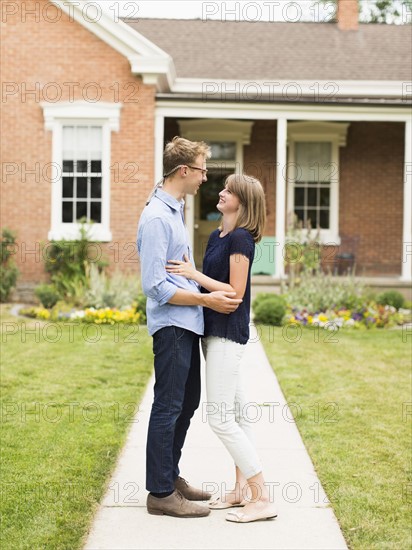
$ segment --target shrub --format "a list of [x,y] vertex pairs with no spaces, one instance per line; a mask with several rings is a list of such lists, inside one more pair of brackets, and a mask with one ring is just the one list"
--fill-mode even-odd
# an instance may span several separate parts
[[[101,270],[107,263],[100,259],[100,249],[98,243],[94,243],[89,240],[89,234],[87,226],[83,223],[80,229],[80,239],[72,241],[61,240],[59,241],[52,241],[47,248],[47,254],[42,254],[45,258],[45,269],[49,274],[59,296],[79,307],[83,305],[86,292],[89,287],[89,276],[92,265]],[[96,259],[96,246],[99,252]]]
[[54,307],[59,300],[60,296],[54,284],[42,284],[35,288],[35,293],[37,297],[45,308],[50,308]]
[[390,290],[384,292],[379,295],[377,299],[377,303],[383,305],[388,305],[399,309],[403,307],[405,303],[405,299],[403,295],[398,291],[394,290]]
[[140,320],[141,324],[146,324],[147,320],[146,311],[146,304],[147,300],[146,296],[142,293],[139,293],[139,294],[136,298],[133,304],[134,307],[136,312],[140,313]]
[[312,227],[310,219],[305,225],[298,218],[296,214],[288,213],[288,228],[286,236],[286,241],[284,249],[284,260],[288,277],[289,286],[293,288],[296,280],[301,272],[311,272],[319,270],[321,263],[320,256],[321,258],[320,230],[318,227],[316,232],[312,231]]
[[272,293],[258,293],[256,297],[253,301],[252,306],[253,312],[255,312],[255,310],[260,304],[265,302],[269,299],[270,299],[274,296],[279,296]]
[[100,272],[96,265],[90,265],[90,275],[89,288],[85,296],[87,307],[104,308],[123,308],[131,306],[137,300],[140,290],[139,279],[135,275],[130,276],[117,271],[109,278],[104,272]]
[[11,258],[14,252],[16,237],[15,233],[5,227],[2,231],[2,237],[0,243],[0,257],[1,261],[0,268],[0,301],[3,302],[7,301],[11,290],[15,286],[19,272],[14,262]]
[[333,308],[346,308],[351,309],[361,307],[365,301],[371,299],[371,293],[358,280],[357,282],[351,274],[344,277],[336,277],[318,270],[316,273],[303,272],[297,284],[287,292],[287,298],[288,304],[299,309],[306,309],[311,312],[322,311]]
[[281,296],[273,294],[266,294],[265,297],[255,300],[253,309],[254,311],[254,322],[270,325],[281,326],[286,312],[286,308],[284,298]]

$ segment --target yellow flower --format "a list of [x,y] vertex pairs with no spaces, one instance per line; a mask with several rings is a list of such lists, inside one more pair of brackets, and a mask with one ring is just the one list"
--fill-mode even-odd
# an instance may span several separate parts
[[47,320],[50,318],[51,314],[47,309],[41,308],[40,308],[37,313],[37,318],[40,319]]

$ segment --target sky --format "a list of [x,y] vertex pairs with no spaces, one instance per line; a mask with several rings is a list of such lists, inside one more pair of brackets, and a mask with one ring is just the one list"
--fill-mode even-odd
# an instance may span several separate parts
[[201,19],[205,20],[209,19],[247,21],[276,21],[295,22],[300,20],[321,21],[332,17],[334,10],[333,3],[324,3],[311,0],[293,0],[223,1],[189,0],[178,1],[172,0],[165,1],[149,0],[99,0],[95,3],[99,4],[114,17],[155,18]]
[[[120,17],[149,18],[201,19],[205,21],[210,19],[244,21],[272,21],[295,22],[301,21],[322,22],[332,21],[336,7],[335,2],[331,0],[258,0],[254,1],[244,0],[231,1],[211,0],[83,0],[91,4],[98,4],[117,21]],[[403,6],[403,0],[392,0],[392,8],[396,8],[401,15],[395,19],[390,14],[386,22],[405,23],[411,21],[412,13],[411,7]],[[361,10],[361,21],[367,21],[375,10],[374,5],[377,0],[360,0]],[[88,14],[93,18],[93,10]]]

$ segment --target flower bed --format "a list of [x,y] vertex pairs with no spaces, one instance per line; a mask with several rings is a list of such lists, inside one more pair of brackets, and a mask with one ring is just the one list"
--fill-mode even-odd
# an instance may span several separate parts
[[137,311],[132,307],[121,310],[114,308],[107,308],[96,309],[92,307],[84,310],[80,310],[73,313],[70,318],[72,320],[80,320],[87,323],[103,324],[130,323],[139,324],[142,318],[141,313]]
[[339,327],[349,327],[357,329],[386,328],[394,327],[398,325],[402,325],[405,321],[404,315],[392,306],[384,306],[373,302],[356,309],[330,309],[323,311],[315,312],[311,312],[306,309],[302,309],[294,308],[289,306],[284,319],[284,324],[293,323],[306,326],[318,326],[333,329],[337,326]]
[[135,305],[120,310],[116,308],[109,308],[109,307],[98,309],[92,307],[81,310],[73,310],[69,312],[63,312],[52,309],[48,309],[41,307],[33,307],[20,310],[20,314],[30,317],[42,320],[62,321],[66,320],[98,324],[108,324],[112,325],[116,323],[137,324],[142,324],[146,321],[144,313],[137,310]]

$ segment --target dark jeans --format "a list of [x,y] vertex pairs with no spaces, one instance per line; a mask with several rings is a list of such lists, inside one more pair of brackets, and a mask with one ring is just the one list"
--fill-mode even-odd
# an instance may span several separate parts
[[153,347],[155,376],[154,397],[149,424],[146,454],[146,487],[149,492],[161,493],[174,490],[174,481],[179,475],[179,462],[187,431],[192,417],[200,402],[200,361],[199,336],[188,330],[178,327],[171,326],[160,329],[153,336]]

